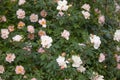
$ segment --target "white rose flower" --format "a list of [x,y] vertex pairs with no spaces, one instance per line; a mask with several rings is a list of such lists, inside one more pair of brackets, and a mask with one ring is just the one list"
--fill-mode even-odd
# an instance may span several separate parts
[[82,13],[85,18],[86,19],[90,19],[90,13],[87,11],[82,11]]
[[19,0],[18,5],[23,5],[26,1],[27,0]]
[[113,39],[119,42],[120,40],[120,30],[116,30],[116,32],[114,34],[114,38]]
[[14,42],[15,41],[18,42],[22,40],[22,36],[21,35],[17,35],[12,38]]
[[85,4],[80,8],[82,8],[88,11],[90,10],[90,5],[89,4]]
[[46,35],[42,36],[41,37],[41,41],[42,47],[47,48],[49,48],[52,44],[51,43],[53,42],[52,38]]
[[82,63],[82,61],[79,56],[73,55],[72,56],[73,63],[72,66],[74,67],[78,67],[76,68],[80,67],[80,66]]
[[66,68],[67,68],[67,63],[66,65],[65,57],[59,56],[56,60],[59,66]]
[[65,0],[62,1],[60,0],[58,2],[57,10],[63,11],[61,10],[66,11],[67,11],[69,7],[67,4],[67,1]]
[[3,65],[0,65],[0,74],[4,73],[5,70]]
[[94,45],[94,48],[97,49],[100,47],[101,41],[99,36],[93,35],[91,33],[90,38],[91,43],[95,44]]
[[61,34],[61,36],[67,40],[69,40],[70,33],[68,32],[70,31],[64,30]]
[[20,19],[26,18],[25,17],[25,11],[22,9],[18,9],[16,13],[17,14],[17,18]]
[[9,33],[8,29],[1,29],[1,38],[5,39],[8,38]]

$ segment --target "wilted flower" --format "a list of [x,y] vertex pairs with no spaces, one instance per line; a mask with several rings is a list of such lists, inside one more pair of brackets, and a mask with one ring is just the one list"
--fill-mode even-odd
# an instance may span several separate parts
[[85,4],[80,8],[82,8],[88,11],[90,10],[90,5],[89,4]]
[[15,70],[16,74],[20,74],[24,75],[25,73],[24,67],[20,65],[18,67],[17,65]]
[[80,56],[74,55],[72,55],[73,64],[71,65],[74,67],[78,67],[76,68],[80,67],[81,63],[82,65],[82,59],[81,61]]
[[81,66],[77,68],[77,71],[80,72],[85,72],[86,70],[86,68],[82,66]]
[[94,11],[98,14],[100,14],[102,12],[97,8],[96,7]]
[[9,33],[8,29],[1,29],[1,38],[5,39],[8,38]]
[[8,26],[8,28],[9,32],[13,32],[15,29],[14,30],[14,25],[12,25]]
[[58,16],[63,16],[65,14],[61,11],[59,11],[57,15]]
[[56,3],[58,3],[57,10],[63,11],[67,11],[69,7],[67,4],[68,2],[65,0],[62,1],[60,0]]
[[59,56],[56,60],[58,64],[61,68],[62,69],[67,68],[67,63],[66,65],[65,57],[61,56]]
[[6,60],[6,61],[10,63],[14,61],[15,57],[15,54],[10,54],[12,53],[8,54],[7,53]]
[[38,33],[39,36],[43,36],[46,35],[45,31],[40,30]]
[[23,5],[26,1],[27,0],[19,0],[18,5]]
[[0,74],[3,74],[5,70],[3,65],[0,65]]
[[41,36],[41,41],[42,47],[47,48],[49,48],[52,44],[51,43],[53,42],[52,38],[46,35],[45,36]]
[[29,33],[28,36],[29,39],[33,40],[35,36],[34,35],[33,33]]
[[46,51],[42,48],[39,48],[38,51],[40,53],[44,53]]
[[116,32],[114,34],[114,38],[113,39],[119,42],[120,40],[120,30],[116,30]]
[[34,26],[30,25],[28,26],[27,27],[27,31],[30,33],[34,33],[35,31]]
[[21,21],[18,23],[18,27],[16,28],[21,29],[25,26],[25,23]]
[[99,60],[99,62],[103,62],[105,59],[105,55],[102,53],[100,53]]
[[94,45],[94,48],[97,49],[100,47],[101,41],[99,36],[93,35],[91,33],[90,38],[91,43],[95,44]]
[[25,11],[22,9],[18,9],[16,13],[17,14],[17,18],[20,19],[26,18],[25,17]]
[[70,31],[64,30],[61,34],[61,36],[67,40],[69,40],[70,33],[68,32]]
[[18,42],[22,40],[22,36],[21,35],[17,35],[12,38],[14,42],[15,41]]
[[43,9],[40,13],[40,14],[42,17],[46,17],[47,16],[47,12],[44,10]]
[[33,14],[30,15],[30,21],[33,22],[37,22],[38,20],[38,15],[33,13]]
[[82,11],[82,13],[85,18],[86,19],[90,19],[90,13],[87,11]]
[[100,24],[104,24],[105,23],[105,19],[104,15],[100,15],[98,19],[98,23]]

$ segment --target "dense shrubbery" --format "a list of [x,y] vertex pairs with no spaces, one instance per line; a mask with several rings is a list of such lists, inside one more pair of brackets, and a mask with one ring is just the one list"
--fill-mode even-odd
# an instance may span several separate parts
[[120,47],[119,49],[120,43],[120,14],[119,16],[120,10],[120,1],[106,0],[68,0],[68,2],[65,0],[62,1],[58,0],[4,0],[0,0],[0,27],[1,31],[0,36],[1,34],[0,41],[0,77],[4,80],[119,80],[120,78]]

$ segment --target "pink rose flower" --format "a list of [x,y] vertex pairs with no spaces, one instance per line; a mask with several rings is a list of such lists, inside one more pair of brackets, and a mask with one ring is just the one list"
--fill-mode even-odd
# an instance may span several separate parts
[[80,8],[82,8],[88,11],[90,10],[90,5],[89,4],[85,4]]
[[33,22],[37,22],[38,20],[38,15],[36,14],[31,14],[30,17],[30,21]]
[[11,54],[7,54],[6,59],[7,62],[11,63],[13,60],[14,62],[15,56],[16,55],[9,53]]
[[17,65],[15,70],[16,74],[19,74],[24,75],[25,73],[24,67],[20,65],[18,67]]
[[103,62],[105,60],[105,56],[102,52],[99,57],[99,62]]
[[98,19],[98,23],[100,24],[104,24],[105,23],[105,19],[104,15],[100,15]]
[[67,40],[69,40],[70,33],[68,32],[70,31],[64,30],[61,34],[61,36]]
[[20,19],[26,18],[25,17],[25,11],[22,9],[18,9],[16,13],[17,14],[17,18]]
[[44,53],[46,51],[42,48],[39,48],[38,51],[40,53]]
[[34,33],[35,31],[34,27],[30,25],[28,26],[27,27],[27,31],[31,33]]

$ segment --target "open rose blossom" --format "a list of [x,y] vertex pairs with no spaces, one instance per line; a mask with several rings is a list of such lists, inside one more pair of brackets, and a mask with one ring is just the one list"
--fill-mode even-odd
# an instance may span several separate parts
[[25,11],[22,9],[18,9],[16,13],[17,14],[17,18],[20,19],[26,18],[25,17]]
[[30,21],[33,22],[37,22],[38,20],[38,15],[33,13],[33,14],[30,15]]
[[50,48],[50,46],[51,46],[53,41],[52,38],[46,35],[45,36],[41,36],[41,43],[43,48]]
[[61,36],[67,40],[69,40],[70,33],[68,32],[70,31],[64,30],[61,34]]
[[14,30],[14,25],[12,25],[8,26],[8,28],[9,32],[13,32],[15,29]]
[[26,1],[27,0],[19,0],[18,5],[23,5]]
[[99,57],[99,62],[103,62],[105,60],[105,56],[102,52]]
[[8,29],[1,29],[1,38],[6,39],[8,38],[9,33]]
[[101,42],[100,37],[96,35],[90,34],[90,40],[93,45],[94,43],[94,48],[97,49],[100,47]]
[[85,4],[80,8],[82,8],[88,11],[90,10],[90,5],[89,4]]
[[120,42],[120,29],[119,29],[115,31],[113,40]]
[[39,19],[39,24],[43,26],[42,27],[46,28],[46,21],[43,17],[40,21]]
[[0,74],[3,74],[5,70],[3,65],[0,65]]
[[104,15],[100,15],[98,19],[98,23],[100,24],[104,24],[105,22],[105,16]]
[[15,57],[15,54],[10,54],[12,53],[8,54],[7,53],[6,60],[7,62],[12,63],[10,62],[14,61]]
[[42,17],[46,17],[47,16],[47,12],[44,10],[43,9],[40,13],[40,14]]
[[82,11],[82,13],[85,19],[90,19],[90,13],[87,11]]
[[22,36],[21,35],[17,35],[12,38],[14,42],[15,41],[18,42],[22,40]]
[[20,29],[22,29],[25,25],[25,23],[21,21],[18,23],[18,24],[17,28]]
[[27,27],[27,31],[30,33],[34,33],[35,31],[34,26],[30,25],[28,26]]
[[18,67],[17,65],[15,70],[16,74],[19,74],[24,75],[25,73],[24,67],[20,65]]

